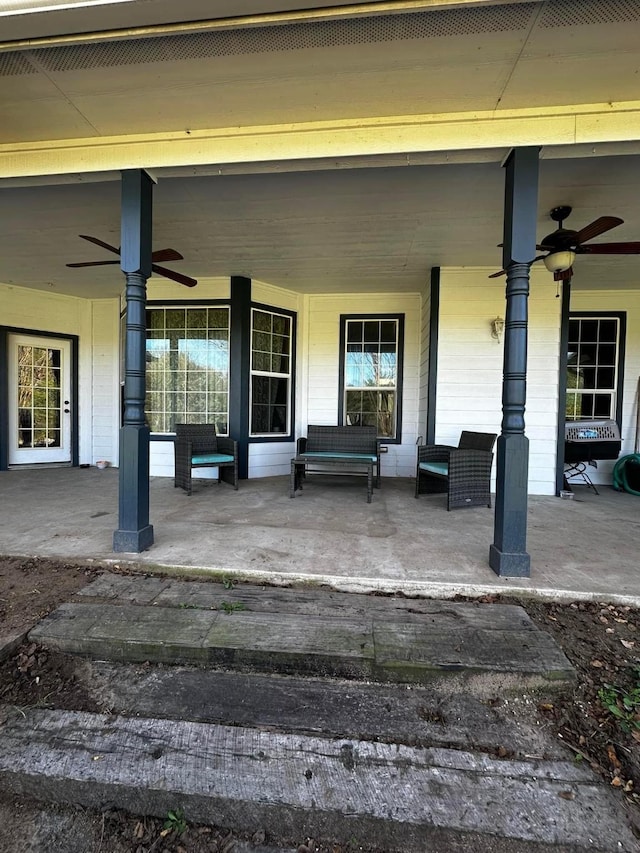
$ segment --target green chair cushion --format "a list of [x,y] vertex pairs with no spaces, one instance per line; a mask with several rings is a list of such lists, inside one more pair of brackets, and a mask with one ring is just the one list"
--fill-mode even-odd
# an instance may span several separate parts
[[191,461],[192,466],[218,464],[234,462],[234,456],[216,453],[209,453],[207,454],[193,454]]
[[442,476],[448,476],[448,462],[421,462],[419,465],[420,470]]

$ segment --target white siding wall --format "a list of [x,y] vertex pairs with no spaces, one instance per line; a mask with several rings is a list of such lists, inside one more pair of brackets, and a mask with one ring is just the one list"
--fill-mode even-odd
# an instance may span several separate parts
[[300,434],[304,434],[307,424],[336,424],[338,413],[340,314],[405,314],[404,369],[402,396],[402,445],[388,444],[389,451],[382,459],[382,476],[412,476],[415,470],[415,443],[418,432],[418,421],[420,374],[421,294],[395,294],[337,294],[308,296],[307,303],[308,325],[306,329],[301,361],[307,368],[306,380],[308,392],[303,401],[303,409],[300,413]]
[[[635,443],[638,382],[640,375],[640,290],[601,291],[572,291],[571,311],[579,311],[626,312],[627,317],[625,362],[624,366],[623,411],[621,430],[623,441],[621,455],[633,453]],[[594,482],[611,484],[611,474],[615,461],[598,461],[598,469],[588,468],[589,475]]]
[[119,409],[119,299],[95,300],[91,303],[92,315],[92,334],[91,387],[86,392],[92,395],[92,423],[91,438],[92,442],[91,461],[93,463],[100,459],[107,460],[113,465],[118,465]]
[[[487,279],[490,270],[482,268],[448,268],[441,271],[436,433],[436,442],[457,444],[462,428],[500,433],[503,355],[503,343],[492,339],[490,325],[491,318],[505,315],[505,279]],[[561,299],[555,299],[556,287],[548,272],[533,268],[529,306],[529,336],[525,430],[530,441],[529,490],[531,494],[555,494],[555,477],[558,407],[558,373]]]

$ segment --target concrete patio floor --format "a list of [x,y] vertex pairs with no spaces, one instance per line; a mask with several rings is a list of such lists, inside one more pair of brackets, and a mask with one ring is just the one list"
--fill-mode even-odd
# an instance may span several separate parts
[[287,476],[243,481],[238,491],[211,481],[200,481],[190,498],[168,478],[152,478],[150,519],[155,532],[155,544],[143,554],[113,554],[111,537],[118,524],[118,470],[46,468],[7,471],[0,474],[0,554],[50,557],[76,561],[91,560],[143,566],[213,570],[274,583],[313,581],[351,592],[376,590],[437,597],[528,590],[562,599],[595,598],[640,605],[640,499],[602,486],[599,496],[583,487],[576,487],[574,500],[532,496],[529,503],[528,549],[532,564],[530,579],[497,578],[488,565],[488,555],[493,536],[493,510],[475,507],[447,512],[443,495],[414,497],[411,479],[384,479],[371,504],[366,504],[366,489],[361,479],[315,476],[292,501]]

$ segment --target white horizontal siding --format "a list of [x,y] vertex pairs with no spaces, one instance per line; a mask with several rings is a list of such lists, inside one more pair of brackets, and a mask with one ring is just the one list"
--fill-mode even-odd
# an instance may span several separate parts
[[[490,322],[497,316],[505,317],[505,280],[488,280],[489,270],[482,268],[443,268],[441,273],[436,424],[436,442],[457,445],[462,429],[500,433],[502,414],[503,343],[492,338]],[[558,403],[558,377],[561,300],[555,298],[556,287],[548,272],[534,269],[532,273],[529,306],[529,332],[525,431],[530,441],[529,490],[530,494],[554,494],[557,438]]]
[[295,455],[295,442],[265,442],[251,444],[249,450],[249,477],[254,478],[285,475],[290,473],[291,458]]
[[118,464],[118,446],[120,405],[119,398],[120,388],[119,365],[119,299],[95,300],[91,303],[92,312],[92,373],[90,393],[92,397],[91,404],[92,419],[91,440],[91,463],[101,460],[108,460],[113,466]]

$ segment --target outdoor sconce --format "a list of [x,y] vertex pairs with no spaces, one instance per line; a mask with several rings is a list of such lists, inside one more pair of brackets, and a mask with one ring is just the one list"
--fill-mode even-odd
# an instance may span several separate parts
[[545,266],[549,272],[560,272],[568,270],[573,264],[575,260],[576,255],[575,251],[567,250],[554,252],[544,257],[544,262]]
[[494,340],[501,341],[502,334],[504,330],[504,320],[501,316],[497,316],[490,321],[491,332],[491,336]]

